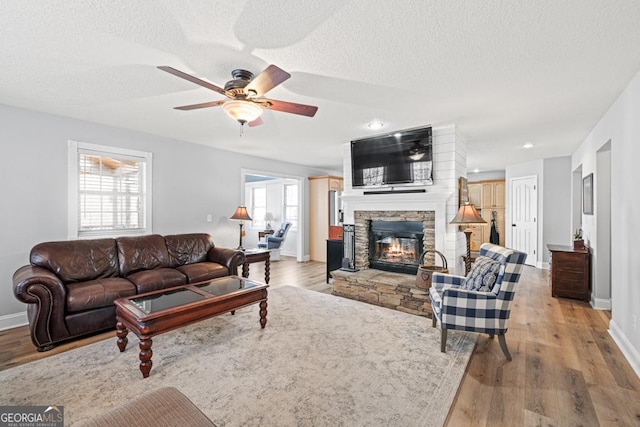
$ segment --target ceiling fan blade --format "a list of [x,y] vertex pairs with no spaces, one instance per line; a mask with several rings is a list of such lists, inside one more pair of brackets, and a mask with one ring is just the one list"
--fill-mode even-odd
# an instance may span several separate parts
[[261,101],[267,101],[263,104],[262,102],[259,104],[265,108],[273,110],[289,113],[312,117],[317,113],[318,107],[314,106],[282,101],[270,99],[265,99]]
[[185,111],[204,108],[213,107],[215,107],[223,104],[227,101],[223,100],[219,100],[221,101],[215,101],[197,104],[189,105],[184,106],[174,107],[174,109]]
[[171,67],[167,66],[158,66],[157,68],[166,72],[174,75],[201,86],[224,95],[228,96],[225,90],[211,83],[205,81],[193,76]]
[[256,96],[261,96],[291,77],[291,75],[285,71],[274,65],[269,65],[263,72],[258,75],[246,86],[245,90],[249,93],[250,91],[255,92]]
[[250,127],[253,127],[265,124],[261,117],[259,117],[254,120],[248,123],[249,128]]

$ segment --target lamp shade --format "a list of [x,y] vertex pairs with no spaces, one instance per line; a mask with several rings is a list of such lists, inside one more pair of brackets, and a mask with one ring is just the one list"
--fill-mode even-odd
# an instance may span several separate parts
[[239,220],[244,220],[251,221],[252,219],[249,214],[246,207],[240,204],[232,216],[231,215],[230,219]]
[[243,124],[254,120],[261,116],[262,110],[258,105],[250,101],[238,100],[233,100],[229,101],[226,101],[222,106],[226,113],[233,118]]
[[466,203],[459,207],[459,210],[456,215],[450,223],[451,224],[460,224],[483,223],[487,223],[478,213],[474,205]]

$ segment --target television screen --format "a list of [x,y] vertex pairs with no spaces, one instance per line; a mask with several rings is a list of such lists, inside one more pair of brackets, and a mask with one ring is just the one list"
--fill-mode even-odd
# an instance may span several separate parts
[[373,137],[351,141],[352,187],[377,187],[401,184],[432,185],[432,164],[433,160],[432,131],[431,126],[401,131]]

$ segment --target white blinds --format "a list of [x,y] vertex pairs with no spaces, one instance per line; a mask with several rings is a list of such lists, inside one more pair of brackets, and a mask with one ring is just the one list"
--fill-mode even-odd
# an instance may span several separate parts
[[101,153],[95,151],[79,149],[78,154],[78,188],[79,232],[86,233],[104,231],[145,230],[146,190],[146,172],[147,166],[145,157],[139,157]]
[[284,186],[285,190],[285,204],[284,220],[292,223],[291,229],[298,229],[298,188],[297,184],[288,184]]

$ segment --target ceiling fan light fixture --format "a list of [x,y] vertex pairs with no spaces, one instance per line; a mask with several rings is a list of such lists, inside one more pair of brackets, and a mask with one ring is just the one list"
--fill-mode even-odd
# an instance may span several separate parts
[[414,144],[409,150],[408,154],[410,159],[415,161],[419,161],[420,160],[424,157],[426,153],[426,148],[418,144]]
[[225,102],[222,106],[224,110],[228,115],[242,124],[253,121],[262,115],[262,108],[253,102],[242,100],[231,100]]

